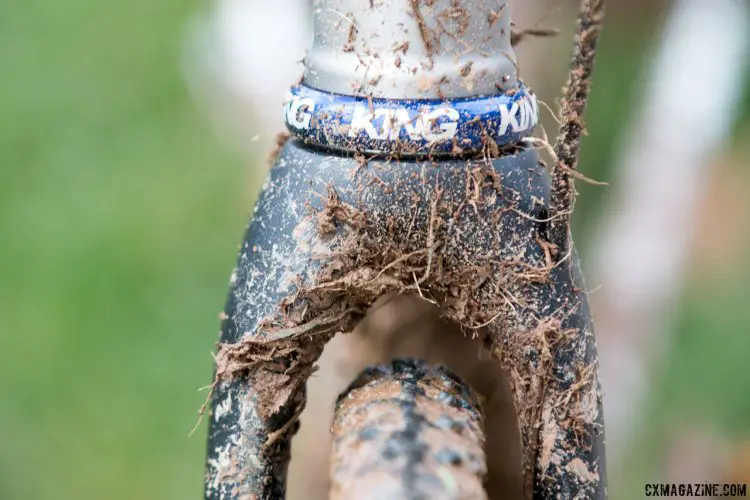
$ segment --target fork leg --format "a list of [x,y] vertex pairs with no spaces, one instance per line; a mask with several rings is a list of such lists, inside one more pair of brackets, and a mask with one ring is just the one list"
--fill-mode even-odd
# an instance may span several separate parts
[[[296,288],[316,267],[312,253],[325,253],[325,243],[317,240],[315,249],[310,246],[315,234],[313,218],[302,200],[308,200],[312,206],[320,202],[320,193],[326,193],[322,182],[304,182],[319,177],[306,170],[309,166],[286,162],[283,154],[266,179],[240,251],[237,266],[233,272],[217,350],[216,377],[212,392],[204,495],[206,499],[237,499],[241,498],[284,499],[291,438],[298,428],[298,417],[305,404],[305,383],[331,334],[313,328],[301,339],[277,340],[269,332],[281,330],[295,318],[286,317],[281,305],[284,299],[294,295]],[[348,314],[332,327],[346,328],[351,319]]]

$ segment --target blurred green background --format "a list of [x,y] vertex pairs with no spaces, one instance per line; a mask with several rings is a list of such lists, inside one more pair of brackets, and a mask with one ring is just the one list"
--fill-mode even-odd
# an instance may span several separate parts
[[[52,1],[0,2],[0,388],[0,499],[116,499],[197,498],[201,497],[205,427],[187,438],[205,394],[197,391],[210,380],[211,355],[229,277],[266,157],[255,162],[219,143],[205,116],[193,105],[180,68],[186,24],[201,3],[171,0],[106,3],[87,0]],[[750,251],[743,243],[707,268],[698,262],[681,299],[674,349],[655,386],[648,424],[629,468],[614,481],[641,490],[644,481],[658,476],[661,449],[675,415],[694,417],[737,443],[750,438],[750,306]],[[593,137],[585,141],[582,168],[588,175],[607,180],[613,142],[627,118],[633,78],[648,57],[652,37],[631,37],[635,23],[644,34],[658,27],[659,17],[647,15],[610,19],[602,45],[588,121]],[[750,101],[746,96],[725,173],[728,184],[750,186],[747,169]],[[575,228],[584,247],[606,190],[582,186]],[[747,225],[748,207],[741,199],[720,220],[740,230]]]
[[205,117],[195,109],[185,88],[180,66],[186,22],[199,2],[137,0],[120,3],[75,0],[63,2],[0,2],[0,307],[2,408],[0,421],[0,499],[113,499],[200,498],[202,488],[204,433],[187,438],[205,394],[196,390],[209,382],[213,347],[229,276],[252,202],[251,172],[240,159],[219,144]]

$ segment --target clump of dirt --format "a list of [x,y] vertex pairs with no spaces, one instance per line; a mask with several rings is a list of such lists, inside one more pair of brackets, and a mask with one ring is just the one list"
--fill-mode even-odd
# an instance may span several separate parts
[[291,135],[287,132],[279,132],[276,137],[276,143],[269,155],[268,160],[269,164],[273,164],[276,160],[282,148],[286,142],[290,139]]
[[[572,399],[580,396],[580,389],[593,382],[593,367],[571,387],[564,393],[555,394],[557,389],[551,385],[557,351],[563,345],[575,339],[579,332],[574,329],[564,329],[559,318],[548,318],[541,321],[532,329],[516,332],[506,347],[496,350],[497,355],[509,370],[519,427],[522,431],[522,448],[524,452],[524,476],[527,483],[525,487],[526,491],[531,491],[534,468],[537,462],[536,458],[541,452],[542,471],[547,470],[547,465],[554,460],[556,465],[563,466],[563,461],[559,455],[559,434],[566,431],[559,428],[557,422],[565,421],[569,424],[567,428],[577,435],[584,435],[583,422],[576,413],[558,420],[559,414],[552,415],[553,411],[565,412],[576,405],[569,405]],[[549,404],[550,395],[554,400],[554,404]]]
[[[473,331],[490,324],[501,317],[496,313],[509,307],[501,292],[532,283],[544,283],[550,268],[524,264],[521,254],[512,260],[480,259],[456,251],[460,245],[451,240],[448,220],[460,210],[481,204],[484,184],[495,185],[499,182],[494,171],[478,169],[471,173],[475,187],[460,204],[454,205],[441,198],[442,192],[438,187],[433,191],[425,227],[401,228],[391,219],[370,216],[341,201],[333,187],[329,187],[324,208],[315,215],[320,238],[332,238],[333,257],[322,263],[314,282],[300,288],[294,297],[282,304],[285,317],[317,318],[316,327],[322,322],[332,325],[348,311],[365,309],[383,295],[411,293],[440,304],[443,316]],[[283,329],[269,332],[273,336],[299,335],[306,332]]]
[[322,352],[325,342],[331,337],[320,337],[314,342],[302,344],[296,339],[285,339],[272,342],[254,341],[248,339],[238,344],[223,344],[216,354],[216,381],[233,378],[239,375],[249,375],[249,382],[258,396],[257,410],[259,415],[266,419],[274,415],[291,400],[305,382],[315,370],[314,363]]

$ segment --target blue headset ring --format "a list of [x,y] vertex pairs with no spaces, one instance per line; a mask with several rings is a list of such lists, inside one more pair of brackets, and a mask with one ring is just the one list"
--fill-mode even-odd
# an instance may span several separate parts
[[522,85],[512,91],[488,96],[451,99],[390,99],[359,97],[328,93],[301,84],[291,87],[285,107],[285,123],[290,132],[310,144],[348,151],[378,154],[407,154],[420,155],[437,153],[480,152],[490,140],[501,147],[516,143],[531,133],[538,121],[538,105],[534,92]]

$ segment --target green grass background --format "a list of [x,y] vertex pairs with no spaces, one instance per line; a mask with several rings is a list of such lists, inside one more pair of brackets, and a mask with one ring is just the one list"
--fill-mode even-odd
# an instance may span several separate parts
[[[187,438],[204,395],[196,390],[210,380],[212,350],[229,275],[253,200],[258,168],[222,146],[188,95],[179,66],[186,23],[200,3],[174,0],[113,2],[25,0],[0,2],[0,499],[167,499],[201,498],[205,429]],[[677,326],[678,340],[669,365],[656,383],[648,436],[659,435],[674,412],[698,407],[725,433],[744,437],[750,428],[750,379],[747,368],[750,351],[750,272],[742,261],[733,277],[711,285],[686,289]],[[585,142],[583,169],[604,179],[613,141],[627,115],[629,84],[645,57],[648,39],[639,45],[613,24],[605,36],[588,126],[597,136]],[[584,188],[576,221],[584,242],[604,192]],[[653,444],[638,447],[639,467],[632,467],[627,477],[633,484],[659,468]]]
[[222,146],[186,93],[179,64],[186,21],[198,4],[190,1],[48,2],[0,2],[0,333],[0,386],[0,499],[117,499],[200,498],[202,476],[203,432],[187,439],[204,396],[196,391],[210,380],[212,349],[229,276],[252,202],[249,168]]

